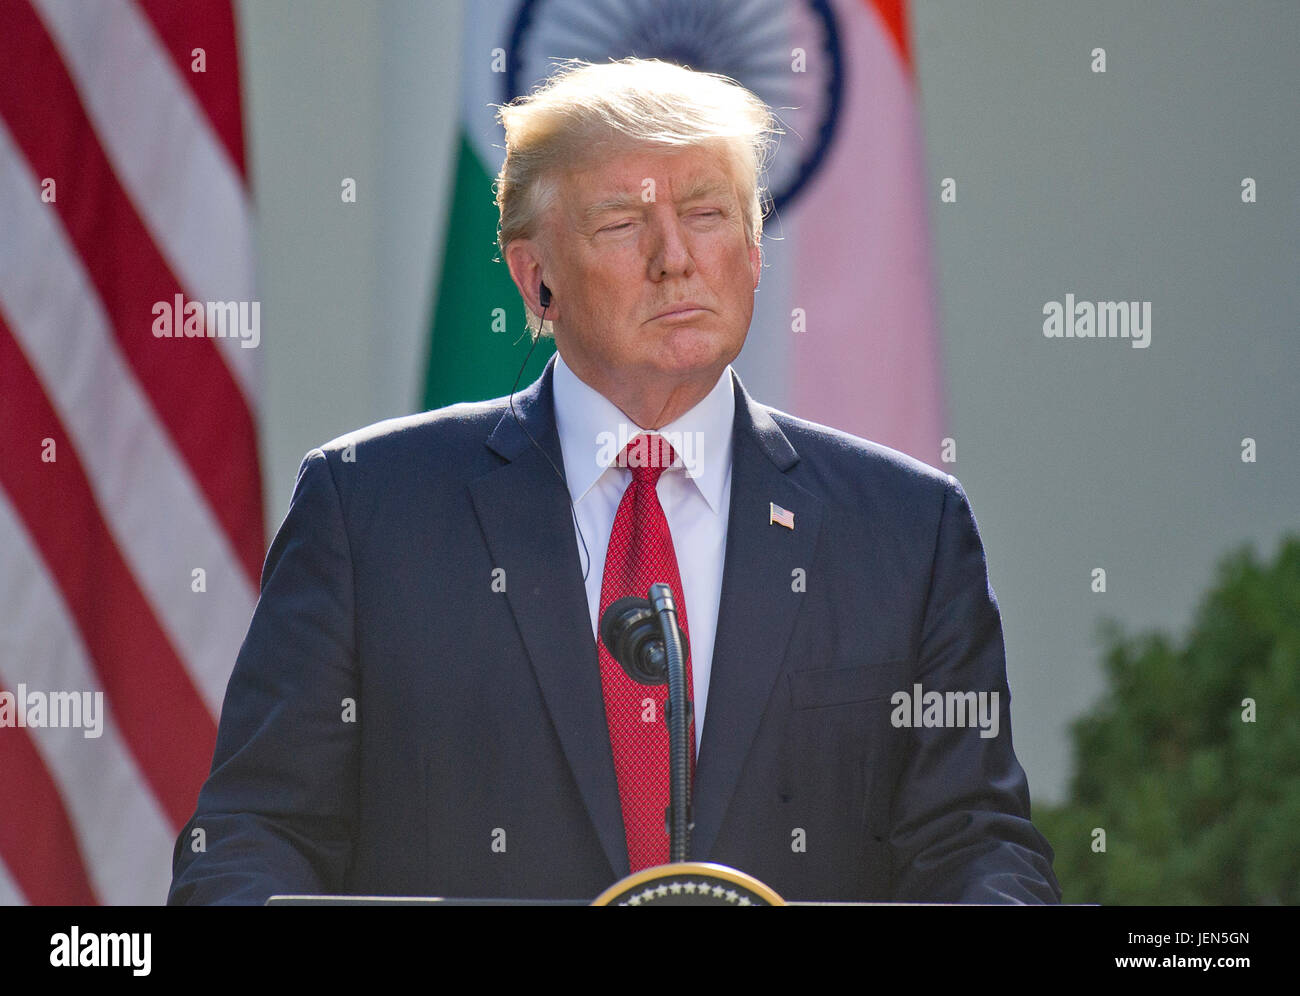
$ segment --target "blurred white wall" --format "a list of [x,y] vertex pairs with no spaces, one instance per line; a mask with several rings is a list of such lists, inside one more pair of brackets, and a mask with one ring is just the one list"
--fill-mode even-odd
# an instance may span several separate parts
[[[262,433],[269,531],[276,528],[286,509],[299,462],[308,449],[356,427],[416,409],[422,383],[433,273],[440,262],[445,195],[451,176],[462,11],[458,2],[321,0],[243,0],[239,7],[246,117],[259,226],[258,268],[263,305],[264,395]],[[342,202],[343,178],[357,181],[356,203]]]

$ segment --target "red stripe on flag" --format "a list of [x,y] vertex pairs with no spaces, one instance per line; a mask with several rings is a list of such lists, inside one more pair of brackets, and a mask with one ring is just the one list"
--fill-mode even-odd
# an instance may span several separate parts
[[49,774],[26,729],[0,728],[0,799],[5,800],[5,815],[0,820],[0,856],[29,903],[37,905],[97,905],[99,901],[90,882],[73,828],[66,812],[57,786]]
[[255,428],[248,404],[213,339],[153,337],[153,304],[171,301],[183,291],[118,182],[57,49],[27,3],[0,5],[0,20],[8,22],[0,42],[0,111],[37,178],[54,177],[57,187],[56,207],[104,304],[125,357],[211,507],[255,591],[258,587],[264,548],[261,478]]
[[884,23],[899,52],[901,59],[911,75],[915,73],[910,46],[910,34],[908,20],[907,0],[868,0],[869,6],[874,7]]
[[[4,319],[0,315],[0,426],[0,479],[80,632],[105,693],[106,703],[148,784],[177,829],[192,813],[200,785],[209,771],[217,727],[103,520],[72,441]],[[178,572],[176,598],[192,597],[187,573]],[[56,460],[42,462],[42,440],[54,439]]]
[[[184,80],[193,93],[247,185],[235,17],[229,0],[190,0],[182,5],[170,0],[139,0],[139,5],[159,36],[162,44]],[[204,72],[196,72],[192,69],[195,48],[203,48]]]

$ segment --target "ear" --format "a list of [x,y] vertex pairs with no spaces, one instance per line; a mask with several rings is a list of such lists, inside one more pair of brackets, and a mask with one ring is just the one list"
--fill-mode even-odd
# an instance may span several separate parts
[[[543,281],[543,261],[538,243],[534,239],[520,238],[507,243],[504,255],[511,277],[528,308],[535,315],[540,316],[543,311],[538,295],[540,285]],[[546,310],[548,321],[555,317],[558,310],[558,303],[553,294],[551,304]]]
[[759,285],[762,266],[761,245],[754,245],[749,248],[749,255],[753,278],[754,289],[757,290]]

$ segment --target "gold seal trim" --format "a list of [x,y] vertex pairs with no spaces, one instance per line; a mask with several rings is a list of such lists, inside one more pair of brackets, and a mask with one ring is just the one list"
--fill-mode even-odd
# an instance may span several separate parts
[[703,862],[682,862],[653,866],[628,875],[605,890],[592,902],[591,906],[610,906],[620,897],[641,887],[661,881],[666,882],[683,878],[696,877],[709,880],[714,883],[722,882],[741,887],[751,893],[761,901],[752,905],[785,906],[785,902],[779,894],[756,878],[738,870],[719,864]]

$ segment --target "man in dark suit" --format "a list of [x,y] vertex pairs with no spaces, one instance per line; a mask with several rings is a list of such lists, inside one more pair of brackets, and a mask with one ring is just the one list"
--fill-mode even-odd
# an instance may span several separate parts
[[[590,898],[631,869],[655,862],[663,833],[633,814],[662,812],[661,787],[637,754],[662,726],[662,699],[644,698],[645,722],[628,733],[595,630],[599,612],[638,572],[619,574],[625,559],[675,578],[691,644],[697,749],[692,858],[737,866],[791,898],[1056,902],[1050,847],[1030,824],[1026,780],[1012,750],[1002,631],[974,518],[956,479],[887,449],[756,403],[729,367],[747,336],[760,269],[757,169],[771,121],[760,102],[735,84],[657,63],[575,68],[532,99],[503,108],[508,156],[498,184],[503,255],[532,316],[552,329],[559,353],[538,381],[515,396],[381,423],[311,452],[303,464],[291,507],[267,557],[261,598],[226,695],[212,772],[177,846],[171,902],[261,902],[275,892]],[[676,439],[671,466],[646,477],[616,458],[624,438]]]

